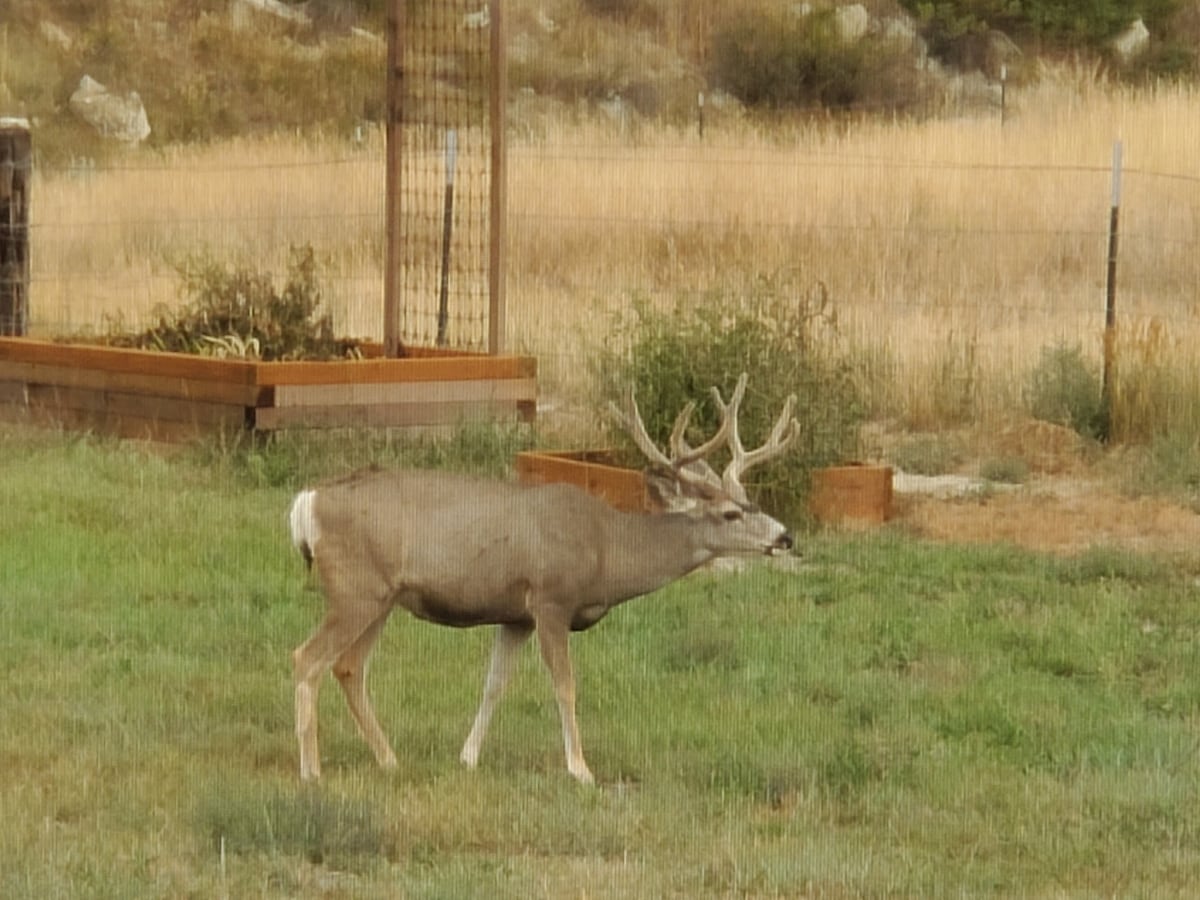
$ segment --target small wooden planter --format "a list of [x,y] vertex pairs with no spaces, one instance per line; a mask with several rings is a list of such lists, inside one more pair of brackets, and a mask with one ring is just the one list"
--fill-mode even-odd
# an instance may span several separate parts
[[887,466],[852,464],[813,471],[809,507],[817,521],[829,524],[848,525],[866,525],[881,524],[891,518],[893,495],[893,470]]
[[261,362],[39,341],[22,338],[0,338],[0,419],[91,429],[130,437],[177,441],[232,428],[262,431],[293,428],[426,426],[454,424],[474,418],[512,418],[529,421],[536,415],[536,359],[522,356],[494,356],[412,348],[404,359],[377,358],[326,362]]
[[616,508],[627,511],[650,511],[654,508],[650,501],[642,471],[616,465],[612,451],[581,451],[559,452],[528,451],[516,454],[515,467],[519,481],[526,484],[566,483],[574,485],[604,500]]

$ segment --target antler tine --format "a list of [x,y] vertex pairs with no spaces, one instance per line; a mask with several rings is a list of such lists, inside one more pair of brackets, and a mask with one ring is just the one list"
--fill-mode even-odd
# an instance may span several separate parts
[[793,415],[796,398],[794,394],[789,396],[765,443],[757,449],[747,452],[741,442],[736,416],[746,381],[746,376],[744,372],[729,405],[735,419],[731,429],[730,442],[731,460],[722,475],[722,482],[728,493],[746,499],[746,492],[741,480],[742,475],[752,467],[782,454],[789,448],[799,435],[799,424]]
[[669,441],[670,457],[658,447],[648,433],[636,402],[634,389],[632,384],[624,396],[625,407],[624,411],[610,402],[610,410],[638,447],[651,463],[674,471],[681,480],[717,487],[721,487],[722,479],[703,458],[726,441],[730,426],[730,420],[722,403],[723,421],[716,434],[702,445],[693,449],[686,442],[685,433],[696,405],[694,401],[688,402],[675,421]]
[[692,448],[687,444],[685,435],[686,429],[696,405],[694,401],[690,401],[677,419],[670,440],[673,463],[678,467],[690,466],[701,462],[714,481],[719,482],[719,478],[704,459],[727,441],[731,424],[723,405],[719,404],[723,420],[716,433],[708,440],[698,447]]
[[610,401],[610,410],[638,447],[651,463],[671,468],[673,463],[657,446],[648,434],[636,402],[634,388],[631,384],[624,397],[625,411]]

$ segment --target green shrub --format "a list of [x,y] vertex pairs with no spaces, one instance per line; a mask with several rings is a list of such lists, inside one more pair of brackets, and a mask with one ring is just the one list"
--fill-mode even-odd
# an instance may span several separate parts
[[[593,358],[594,373],[605,401],[617,401],[631,383],[636,386],[638,403],[650,436],[664,448],[677,415],[690,400],[698,401],[689,440],[696,446],[719,427],[719,413],[708,394],[715,385],[727,400],[742,371],[750,377],[739,421],[744,444],[749,448],[764,441],[790,393],[797,395],[796,417],[801,428],[798,442],[785,457],[747,476],[747,490],[776,515],[800,515],[811,469],[853,457],[865,409],[851,362],[837,351],[832,316],[824,290],[802,300],[779,278],[760,278],[744,293],[715,292],[692,302],[679,301],[669,310],[656,309],[644,300],[634,301],[630,312],[618,315],[604,345]],[[722,453],[711,461],[718,471],[728,457]],[[622,434],[613,442],[629,449],[633,444]],[[630,450],[631,459],[642,461],[640,455]]]
[[1022,484],[1029,478],[1029,466],[1023,458],[1012,456],[1004,456],[986,460],[981,464],[979,473],[982,478],[991,482],[1005,484]]
[[925,102],[922,75],[912,66],[910,49],[897,41],[869,35],[853,42],[841,39],[832,9],[799,16],[785,10],[777,13],[745,12],[713,30],[710,77],[715,86],[725,90],[747,105],[772,108],[907,109]]
[[897,467],[906,472],[919,475],[934,476],[950,473],[960,465],[963,459],[962,449],[958,442],[941,435],[930,434],[916,436],[901,443],[889,453],[890,461]]
[[1070,0],[1026,0],[1016,3],[1005,0],[900,0],[900,4],[920,20],[923,35],[935,56],[958,62],[965,43],[992,30],[999,30],[1021,42],[1065,49],[1101,49],[1106,42],[1140,15],[1153,29],[1166,25],[1180,6],[1179,0],[1145,0],[1131,5],[1127,0],[1096,0],[1083,4]]
[[1071,347],[1060,344],[1053,347],[1043,348],[1039,361],[1030,374],[1026,391],[1026,400],[1031,414],[1037,419],[1069,427],[1085,437],[1098,439],[1104,430],[1104,422],[1100,378],[1094,367],[1085,360],[1081,349],[1078,345]]

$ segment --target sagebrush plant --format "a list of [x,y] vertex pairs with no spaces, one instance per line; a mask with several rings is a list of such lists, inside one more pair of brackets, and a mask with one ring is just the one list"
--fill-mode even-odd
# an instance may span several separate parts
[[870,33],[859,40],[843,39],[834,10],[826,8],[801,17],[782,7],[777,10],[743,11],[714,29],[709,76],[713,84],[729,92],[747,106],[773,109],[808,108],[905,110],[921,106],[929,97],[929,83],[911,63],[911,48],[903,42]]
[[953,438],[938,434],[920,434],[905,440],[891,450],[888,455],[891,462],[901,470],[909,473],[928,476],[942,475],[952,472],[963,463],[964,452],[960,442]]
[[153,324],[138,333],[128,334],[119,319],[110,321],[105,343],[114,346],[218,356],[241,356],[269,360],[325,360],[357,356],[359,341],[335,337],[331,315],[320,311],[321,295],[312,246],[292,248],[287,275],[281,287],[277,287],[273,275],[247,267],[229,267],[206,254],[191,254],[176,266],[186,303],[178,308],[161,307],[155,311]]
[[[836,320],[825,289],[800,290],[790,278],[775,275],[757,277],[742,290],[721,290],[659,310],[644,300],[634,300],[628,311],[616,314],[604,343],[592,357],[592,367],[604,402],[618,401],[632,383],[649,435],[665,447],[676,417],[690,400],[698,403],[691,425],[690,439],[695,446],[719,427],[719,413],[709,394],[715,385],[727,401],[742,371],[750,378],[739,418],[742,440],[748,448],[764,441],[789,395],[795,394],[800,436],[791,451],[771,465],[749,474],[747,488],[774,513],[790,517],[800,514],[812,469],[852,458],[866,409],[853,361],[841,347],[836,332]],[[614,443],[630,449],[629,439],[613,426]],[[711,462],[719,470],[727,457],[718,454]],[[630,450],[630,459],[641,459]]]
[[1038,362],[1029,373],[1026,390],[1026,399],[1031,415],[1040,420],[1069,427],[1086,438],[1100,438],[1105,427],[1100,375],[1085,358],[1079,345],[1060,344],[1043,348]]

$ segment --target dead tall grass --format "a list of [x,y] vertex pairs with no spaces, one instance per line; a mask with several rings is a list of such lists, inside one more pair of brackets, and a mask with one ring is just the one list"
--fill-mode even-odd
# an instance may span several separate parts
[[[1172,353],[1189,354],[1200,326],[1200,180],[1192,174],[1200,133],[1196,89],[1167,86],[1148,92],[1103,89],[1069,72],[1018,96],[1005,126],[995,116],[919,123],[875,120],[762,125],[732,117],[700,139],[692,132],[600,120],[545,125],[509,147],[509,333],[511,345],[538,354],[551,389],[580,388],[581,357],[633,295],[674,303],[711,290],[735,296],[762,274],[786,271],[791,282],[827,288],[837,309],[842,335],[886,374],[878,401],[883,409],[919,411],[941,390],[968,391],[981,410],[1019,403],[1019,378],[1046,344],[1077,343],[1097,358],[1102,344],[1111,151],[1114,139],[1123,140],[1125,168],[1118,302],[1123,327],[1155,321],[1171,336]],[[132,321],[177,295],[171,258],[199,249],[281,270],[290,245],[314,246],[337,328],[356,337],[380,334],[383,260],[383,141],[373,132],[360,144],[288,137],[173,150],[96,172],[44,171],[35,186],[32,325],[41,333],[96,325],[118,311]]]

